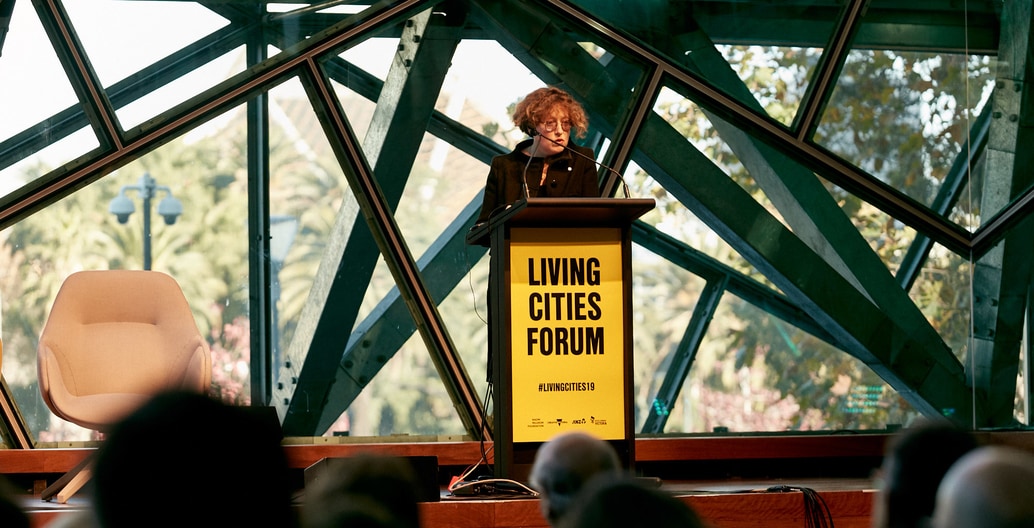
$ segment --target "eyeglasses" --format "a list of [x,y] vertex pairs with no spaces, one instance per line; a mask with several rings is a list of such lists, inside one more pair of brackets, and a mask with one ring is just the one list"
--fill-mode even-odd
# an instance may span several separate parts
[[[555,119],[550,121],[540,123],[539,126],[546,132],[554,132],[558,125],[558,123]],[[563,130],[568,131],[571,129],[572,124],[569,120],[566,120],[559,122],[559,125]]]

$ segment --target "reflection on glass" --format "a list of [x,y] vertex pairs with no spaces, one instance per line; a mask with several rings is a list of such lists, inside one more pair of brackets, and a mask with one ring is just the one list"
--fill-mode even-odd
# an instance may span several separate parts
[[[653,111],[688,140],[687,146],[698,150],[703,156],[701,163],[705,160],[724,173],[754,200],[763,205],[768,213],[785,224],[780,214],[745,165],[741,163],[733,148],[755,149],[751,141],[726,123],[719,120],[714,121],[693,102],[670,89],[663,88]],[[694,217],[695,223],[690,228],[699,235],[688,238],[689,232],[671,232],[673,236],[722,260],[740,270],[753,269],[733,249]],[[672,202],[666,209],[675,211],[684,207],[676,196],[654,192],[664,204]],[[663,230],[674,225],[671,217],[657,225]],[[701,233],[707,233],[706,239],[699,238]],[[757,280],[764,280],[760,275],[756,275]],[[707,240],[707,245],[698,243]]]
[[899,268],[916,238],[916,231],[856,196],[835,185],[823,180],[833,198],[858,232],[888,269],[893,272]]
[[[311,290],[312,285],[340,210],[354,210],[354,201],[342,171],[324,134],[300,83],[292,79],[269,92],[270,110],[270,176],[269,190],[271,215],[295,227],[282,261],[277,266],[278,290],[276,298],[279,350],[286,352],[289,348]],[[283,367],[283,362],[277,361],[273,366],[274,373]]]
[[992,63],[988,57],[890,50],[854,50],[849,54],[815,135],[817,142],[875,177],[927,205],[932,206],[956,158],[969,154],[963,148],[972,123],[987,102],[993,82]]
[[737,90],[732,87],[725,88],[732,95],[747,88],[767,116],[787,126],[792,125],[809,84],[811,75],[822,53],[821,49],[811,48],[745,46],[717,46],[719,51],[743,83],[743,88]]
[[[205,40],[206,36],[227,26],[227,20],[208,9],[192,3],[180,2],[139,3],[102,0],[68,3],[68,14],[82,43],[85,54],[115,108],[123,129],[129,129],[178,104],[242,70],[245,65],[243,43],[240,35],[226,31],[217,40]],[[158,69],[154,65],[166,60],[166,67]],[[112,27],[112,20],[118,20],[117,28]],[[217,49],[226,53],[216,54]]]
[[965,361],[969,346],[971,318],[970,309],[972,290],[972,267],[967,259],[947,250],[942,246],[934,245],[913,286],[909,293],[915,303],[942,337],[948,347],[960,361]]
[[56,54],[48,44],[49,40],[30,2],[15,3],[11,19],[17,21],[16,31],[8,31],[3,41],[1,65],[5,79],[19,81],[0,83],[0,186],[0,197],[73,159],[85,154],[99,145],[79,104],[71,84],[67,79]]
[[[856,291],[892,298],[868,312],[874,319],[898,309],[916,318],[893,331],[905,341],[922,331],[927,350],[907,358],[913,370],[893,371],[908,382],[931,360],[964,362],[980,391],[968,395],[962,372],[921,396],[956,403],[979,393],[978,423],[1004,427],[1029,418],[1029,402],[1017,373],[1028,364],[1014,349],[1028,291],[1012,280],[1030,265],[1004,245],[982,256],[978,266],[938,245],[910,263],[908,253],[924,239],[860,198],[827,184],[793,158],[756,140],[766,124],[793,126],[829,45],[841,36],[842,1],[640,2],[634,10],[615,2],[573,1],[609,28],[572,18],[558,2],[484,1],[457,26],[449,3],[436,4],[428,35],[408,33],[412,12],[313,58],[329,80],[365,160],[346,159],[315,117],[313,94],[292,78],[269,90],[269,182],[269,218],[295,223],[289,246],[273,255],[276,346],[273,373],[313,367],[304,355],[323,354],[331,368],[348,368],[341,356],[383,327],[363,367],[374,376],[353,384],[355,395],[331,394],[320,433],[457,435],[463,429],[375,244],[344,256],[336,242],[371,229],[344,174],[368,161],[392,211],[406,250],[425,267],[442,257],[454,268],[442,276],[423,268],[420,280],[432,291],[472,380],[484,380],[486,253],[443,249],[475,205],[492,155],[508,151],[525,136],[512,128],[507,112],[522,94],[549,83],[573,92],[592,114],[588,144],[601,159],[620,143],[642,101],[655,100],[644,82],[656,59],[668,85],[635,131],[634,162],[624,173],[636,196],[655,197],[658,207],[642,218],[635,254],[636,410],[641,421],[670,367],[670,352],[683,338],[705,289],[729,280],[664,432],[869,428],[908,421],[915,413],[869,369],[827,340],[812,316],[838,317],[809,305],[832,295],[821,285],[786,294],[773,286],[797,287],[771,268],[806,283],[820,266],[831,283],[858,271],[892,279],[910,269],[907,291],[867,283]],[[0,284],[5,350],[4,373],[30,426],[45,445],[91,439],[87,432],[71,430],[38,404],[33,344],[58,284],[72,269],[142,267],[142,231],[117,224],[104,207],[119,189],[147,172],[174,189],[185,210],[175,225],[153,232],[154,266],[179,278],[216,356],[215,390],[224,400],[250,404],[249,212],[266,209],[248,202],[248,140],[241,106],[179,138],[158,138],[159,149],[103,152],[32,7],[51,9],[51,4],[18,2],[2,60],[11,77],[41,81],[0,85],[0,198],[79,158],[119,169],[0,232]],[[1024,35],[1005,35],[1001,2],[976,3],[977,13],[949,2],[912,3],[906,17],[892,2],[872,2],[866,12],[833,83],[814,138],[806,138],[973,232],[1024,189],[1000,189],[1010,172],[979,154],[959,169],[979,117],[1017,91],[990,81],[1010,63],[992,58]],[[72,22],[124,128],[141,125],[233,75],[245,75],[244,29],[255,28],[274,65],[361,9],[391,9],[393,2],[350,6],[270,5],[270,12],[228,19],[197,3],[67,2]],[[313,317],[334,314],[341,327],[332,351],[303,349],[294,368],[283,358]],[[324,262],[340,263],[350,282],[346,306],[311,301]],[[691,97],[711,87],[757,113],[702,106]],[[820,243],[839,255],[874,257],[865,269],[849,256],[829,265]],[[222,49],[208,48],[196,40],[229,28]],[[856,341],[870,320],[841,323]],[[182,50],[176,68],[150,68]],[[808,245],[799,255],[776,246]]]
[[227,20],[205,7],[189,2],[173,2],[141,3],[106,0],[86,0],[64,4],[90,62],[104,86],[109,87],[182,48],[190,45],[210,33],[227,25]]
[[[666,376],[674,375],[677,364],[673,357],[686,333],[694,307],[705,284],[701,278],[662,258],[641,246],[633,245],[633,266],[636,271],[633,277],[632,316],[634,347],[634,379],[635,429],[637,433],[643,432]],[[677,416],[669,415],[660,417],[666,424],[664,431],[674,432],[683,431],[683,421]],[[683,385],[678,389],[681,397],[686,397],[690,389]],[[692,369],[698,368],[694,361]]]
[[[30,2],[16,2],[10,19],[17,22],[17,31],[8,31],[3,40],[2,57],[5,79],[17,79],[22,82],[0,82],[0,130],[0,141],[6,140],[15,134],[63,110],[77,104],[75,92],[65,75],[56,53],[48,44],[49,40]],[[6,155],[1,155],[0,159],[6,159]]]
[[[54,132],[56,137],[43,140],[31,139],[32,146],[28,149],[33,152],[20,160],[17,155],[25,155],[27,152],[11,153],[6,157],[0,156],[0,197],[10,193],[22,186],[35,180],[55,169],[99,147],[100,146],[91,128],[81,128],[76,131],[59,131],[48,122],[40,124],[40,130]],[[21,143],[17,141],[0,142],[0,155],[7,146],[17,151]]]
[[[370,38],[322,61],[333,83],[340,102],[370,164],[411,255],[426,264],[425,286],[436,299],[460,297],[451,303],[484,303],[485,283],[467,284],[473,265],[481,259],[481,254],[454,255],[456,244],[443,245],[443,236],[462,237],[462,225],[476,212],[491,156],[506,152],[524,138],[508,116],[514,104],[529,91],[546,83],[532,72],[554,71],[559,83],[576,92],[577,97],[595,102],[598,112],[591,117],[593,132],[585,142],[595,146],[604,143],[604,133],[626,118],[636,71],[631,64],[558,21],[541,56],[514,57],[499,42],[483,39],[461,40],[455,48],[427,44],[419,63],[415,54],[427,39],[414,39],[407,32],[423,23],[442,24],[441,16],[422,12],[399,38]],[[394,278],[380,261],[366,280],[367,267],[360,260],[377,256],[371,253],[347,258],[357,282],[369,281],[342,361],[371,381],[357,397],[332,388],[319,429],[334,416],[341,416],[331,427],[350,427],[349,434],[376,434],[380,431],[438,434],[463,431],[454,410],[445,422],[439,410],[454,407],[445,397],[425,345],[416,336],[412,317],[398,299]],[[472,358],[469,371],[483,370],[487,338],[483,325],[487,313],[463,309],[464,316],[449,316],[450,333],[459,353]],[[435,386],[435,390],[409,402],[391,395],[406,385]],[[559,70],[550,57],[558,53],[578,55],[582,68]],[[400,380],[387,370],[404,353],[415,366]],[[369,329],[374,324],[388,324],[407,344],[386,341],[386,333]],[[360,402],[381,407],[383,424],[371,423]],[[468,130],[494,141],[493,147],[468,134]],[[359,98],[377,102],[375,108],[352,103]],[[359,217],[352,231],[369,229]],[[427,114],[429,132],[411,124],[423,125]],[[380,317],[380,322],[364,320],[369,315]],[[348,411],[340,415],[335,410],[346,405]],[[437,64],[448,64],[448,70],[438,70]],[[608,67],[622,75],[610,77]],[[500,6],[491,3],[490,14]],[[391,402],[389,408],[376,402]]]
[[[127,102],[116,109],[121,125],[127,129],[143,124],[156,116],[159,112],[173,107],[193,95],[201,92],[226,79],[240,69],[245,51],[241,47],[203,64],[198,64],[188,73],[177,78],[158,79],[141,88],[146,91],[136,99]],[[127,98],[116,98],[120,103]]]
[[823,48],[829,40],[841,13],[838,7],[827,2],[807,1],[774,4],[765,1],[715,2],[646,2],[631,10],[619,3],[590,0],[576,0],[592,15],[631,35],[641,45],[656,49],[670,61],[683,67],[744,104],[761,110],[773,119],[787,125],[791,124],[812,77]]
[[236,147],[242,139],[243,128],[239,119],[217,133],[188,142],[180,138],[61,200],[0,233],[2,248],[0,262],[0,296],[4,302],[4,376],[14,391],[31,430],[41,443],[87,441],[95,438],[90,431],[76,427],[51,415],[45,406],[29,403],[39,401],[35,364],[35,344],[62,280],[73,271],[84,269],[142,269],[145,244],[140,215],[131,215],[126,226],[108,211],[108,206],[123,185],[134,185],[145,171],[170,188],[184,208],[174,225],[165,225],[156,213],[151,233],[152,269],[168,273],[179,282],[192,309],[202,334],[209,339],[213,358],[213,396],[238,404],[250,401],[247,237],[241,236],[242,219],[247,217],[246,160]]
[[827,431],[884,429],[891,425],[909,423],[917,414],[897,393],[861,362],[847,354],[734,296],[727,295],[716,312],[679,402],[670,415],[682,418],[670,423],[666,432],[709,432],[721,429],[733,432],[766,431]]
[[389,358],[377,374],[349,406],[323,435],[372,436],[389,437],[395,435],[409,435],[412,442],[412,435],[435,437],[465,434],[465,429],[438,375],[435,367],[420,336],[414,333],[405,344]]
[[999,427],[1014,427],[1020,424],[1030,424],[1029,372],[1021,368],[1029,364],[1030,342],[1031,335],[1029,330],[1031,289],[1029,280],[1031,239],[1030,235],[1034,230],[1034,217],[1028,216],[1019,222],[996,244],[972,263],[971,305],[972,329],[970,346],[960,358],[970,374],[970,381],[975,393],[974,402],[977,423]]

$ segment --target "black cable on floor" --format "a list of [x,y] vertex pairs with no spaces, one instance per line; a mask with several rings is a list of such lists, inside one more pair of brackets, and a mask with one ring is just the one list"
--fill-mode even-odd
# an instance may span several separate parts
[[805,487],[780,485],[767,488],[767,492],[783,492],[800,491],[803,495],[804,502],[805,528],[834,528],[834,522],[831,513],[827,504],[820,494],[813,489]]

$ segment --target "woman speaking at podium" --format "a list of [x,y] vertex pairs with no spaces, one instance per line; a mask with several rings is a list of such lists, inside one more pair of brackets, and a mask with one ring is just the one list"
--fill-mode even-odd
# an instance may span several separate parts
[[[522,198],[535,197],[587,197],[598,198],[600,194],[598,178],[592,149],[571,143],[572,131],[580,138],[584,137],[588,124],[588,119],[582,106],[563,90],[553,87],[544,87],[531,92],[515,106],[512,116],[513,123],[530,138],[520,142],[512,152],[493,158],[485,186],[483,204],[476,225],[487,221],[494,212]],[[581,155],[573,155],[569,150],[577,151]]]
[[[571,143],[572,130],[579,138],[584,137],[588,124],[588,118],[582,106],[563,90],[553,87],[546,87],[532,91],[515,106],[512,116],[513,123],[530,138],[520,142],[512,152],[493,158],[485,187],[483,204],[472,232],[489,220],[492,214],[519,200],[531,197],[542,198],[600,197],[599,183],[592,149]],[[490,344],[486,372],[489,383],[493,381],[493,356]],[[488,236],[474,240],[468,238],[468,242],[487,246],[491,244]],[[493,311],[490,301],[488,308],[490,325]]]

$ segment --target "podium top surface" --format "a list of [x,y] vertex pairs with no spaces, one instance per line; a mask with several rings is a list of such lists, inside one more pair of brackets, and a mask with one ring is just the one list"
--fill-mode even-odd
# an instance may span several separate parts
[[532,198],[517,201],[496,213],[486,222],[473,226],[467,236],[467,244],[487,245],[488,236],[491,231],[504,226],[519,227],[624,227],[656,206],[653,198],[573,198]]
[[511,226],[538,225],[554,225],[559,226],[575,225],[604,226],[628,224],[655,207],[655,201],[651,198],[529,198],[527,202],[527,206],[518,211],[508,222]]

